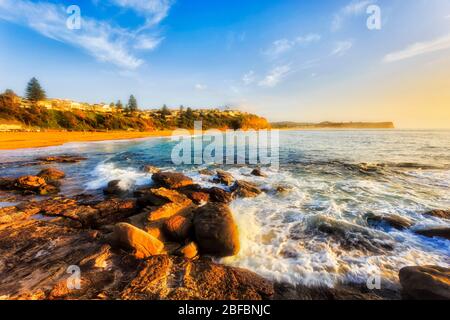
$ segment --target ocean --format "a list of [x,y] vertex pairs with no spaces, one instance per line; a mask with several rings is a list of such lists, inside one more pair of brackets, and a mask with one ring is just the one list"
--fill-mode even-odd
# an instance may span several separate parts
[[[265,192],[256,198],[233,200],[231,207],[240,231],[241,249],[237,256],[220,260],[226,264],[246,268],[272,280],[310,286],[334,286],[339,283],[366,283],[369,278],[379,276],[387,287],[398,285],[398,269],[410,265],[433,265],[450,266],[450,241],[437,238],[430,239],[416,234],[414,229],[449,226],[449,221],[422,214],[433,209],[450,209],[450,130],[353,130],[325,131],[280,131],[279,169],[262,168],[268,177],[256,177],[250,174],[254,166],[243,165],[222,167],[237,178],[257,183]],[[22,150],[0,151],[0,177],[16,177],[28,174],[36,174],[45,166],[32,164],[35,158],[46,155],[73,154],[84,156],[89,160],[80,163],[50,165],[65,170],[67,176],[62,186],[62,193],[69,196],[85,193],[101,195],[102,189],[109,181],[119,179],[123,188],[130,189],[151,183],[151,175],[142,171],[142,165],[150,164],[166,170],[180,170],[204,186],[216,186],[209,181],[210,177],[198,173],[199,168],[217,168],[213,164],[197,166],[174,166],[170,156],[175,143],[167,137],[132,140],[66,144],[62,146]],[[394,214],[408,219],[414,224],[410,229],[398,230],[386,224],[370,225],[365,217],[369,214]],[[281,193],[274,191],[281,187],[287,191]]]

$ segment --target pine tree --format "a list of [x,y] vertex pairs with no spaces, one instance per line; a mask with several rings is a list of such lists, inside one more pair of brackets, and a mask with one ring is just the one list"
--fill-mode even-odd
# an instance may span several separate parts
[[44,100],[46,99],[46,94],[39,83],[39,82],[34,76],[29,82],[26,89],[26,95],[27,99],[34,102]]
[[122,100],[118,100],[116,104],[116,108],[120,111],[123,110],[123,105],[121,101]]
[[161,114],[164,116],[170,115],[171,113],[168,107],[166,107],[168,106],[164,104],[161,110]]
[[133,94],[131,95],[128,102],[127,108],[128,110],[126,111],[133,113],[133,112],[137,112],[139,110],[138,107],[137,101]]

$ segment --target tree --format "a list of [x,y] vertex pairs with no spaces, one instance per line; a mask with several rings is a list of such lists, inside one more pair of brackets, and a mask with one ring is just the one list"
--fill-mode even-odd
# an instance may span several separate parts
[[166,116],[171,114],[171,113],[168,107],[164,104],[161,110],[161,112],[162,116]]
[[186,117],[189,119],[193,119],[194,117],[194,115],[192,110],[189,106],[186,111]]
[[35,102],[43,100],[47,99],[46,98],[46,94],[44,90],[42,88],[38,80],[34,77],[29,81],[29,82],[26,89],[26,96],[28,100]]
[[182,115],[184,111],[184,107],[182,104],[179,109],[180,115]]
[[137,101],[133,94],[131,95],[128,102],[127,109],[128,109],[127,111],[131,112],[131,113],[139,111]]
[[11,89],[7,89],[4,91],[4,95],[12,96],[16,96],[15,92]]
[[116,104],[116,106],[117,110],[122,111],[123,109],[123,105],[121,101],[122,100],[118,100]]

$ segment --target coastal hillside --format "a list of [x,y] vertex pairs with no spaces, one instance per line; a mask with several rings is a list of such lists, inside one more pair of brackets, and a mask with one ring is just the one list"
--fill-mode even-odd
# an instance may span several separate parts
[[394,122],[331,122],[311,123],[289,122],[276,122],[271,124],[272,128],[283,129],[394,129],[395,127]]
[[57,99],[47,99],[36,101],[22,98],[8,90],[0,96],[0,127],[1,131],[41,130],[100,131],[120,130],[133,131],[146,131],[163,130],[179,128],[192,129],[195,121],[203,121],[203,129],[217,128],[222,129],[261,129],[268,128],[269,124],[267,120],[256,115],[233,110],[205,109],[180,108],[176,110],[172,110],[165,106],[160,109],[146,110],[139,110],[135,100],[123,107],[120,101],[116,104],[89,104]]

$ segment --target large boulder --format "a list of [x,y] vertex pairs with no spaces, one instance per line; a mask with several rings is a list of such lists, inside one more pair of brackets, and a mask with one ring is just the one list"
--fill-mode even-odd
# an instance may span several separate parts
[[46,185],[46,181],[42,178],[37,176],[24,176],[17,179],[15,185],[18,189],[25,190],[29,190],[36,191],[40,189],[42,187]]
[[183,241],[189,238],[191,235],[193,228],[192,217],[186,217],[181,215],[173,216],[164,222],[164,226],[163,224],[165,234],[171,239],[177,241]]
[[219,203],[211,203],[199,208],[194,211],[194,219],[193,221],[196,241],[202,253],[219,257],[223,257],[236,255],[239,251],[239,236],[237,226],[233,218],[231,210],[227,205]]
[[231,190],[233,194],[239,197],[246,198],[252,198],[257,196],[261,194],[262,192],[255,184],[248,182],[239,180],[235,182],[236,183],[232,186]]
[[47,182],[52,181],[60,180],[64,178],[65,178],[65,173],[61,170],[54,168],[46,168],[48,169],[43,169],[43,170],[39,172],[38,176],[46,180]]
[[119,196],[125,194],[126,191],[121,188],[120,185],[121,180],[113,180],[108,183],[106,188],[102,192],[106,195],[113,196],[111,195]]
[[166,203],[150,212],[147,219],[149,221],[154,221],[166,218],[169,218],[184,211],[192,205],[192,201],[184,195],[176,191],[163,188],[158,189],[152,189],[153,195],[158,198],[166,201]]
[[220,188],[215,187],[204,190],[209,194],[209,198],[211,202],[224,203],[230,203],[232,200],[232,194]]
[[410,267],[406,267],[400,270],[399,276],[405,298],[423,300],[434,300],[438,299],[443,300],[450,300],[450,269],[437,266],[414,266]]
[[181,173],[171,172],[159,172],[152,175],[152,179],[158,184],[164,187],[171,189],[176,189],[184,187],[193,184],[193,180],[190,178]]
[[413,224],[409,219],[396,215],[378,215],[371,213],[366,215],[366,219],[369,224],[372,225],[378,225],[384,223],[385,223],[396,229],[401,230],[403,230],[411,227]]
[[185,195],[190,199],[196,204],[198,205],[203,204],[209,202],[209,193],[203,188],[199,185],[198,184],[194,184],[189,186],[178,189],[179,192]]
[[448,240],[450,240],[450,228],[446,227],[440,227],[436,228],[424,229],[415,230],[415,233],[426,237],[432,238],[437,237],[444,238]]
[[134,254],[136,258],[140,259],[144,259],[154,255],[157,255],[161,253],[165,245],[162,242],[146,232],[131,225],[126,223],[120,223],[115,225],[114,232],[114,242],[125,248],[134,250]]
[[235,179],[234,178],[231,174],[225,171],[221,170],[217,170],[216,176],[213,178],[213,182],[223,184],[227,186],[231,186],[233,183]]

